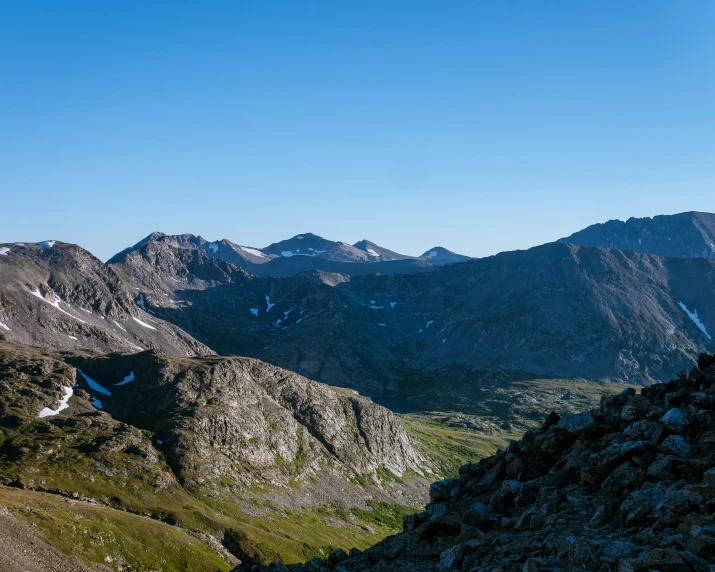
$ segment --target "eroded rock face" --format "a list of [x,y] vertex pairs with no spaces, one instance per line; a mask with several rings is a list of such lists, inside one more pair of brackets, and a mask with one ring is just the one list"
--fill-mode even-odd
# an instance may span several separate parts
[[[307,477],[325,469],[345,475],[374,476],[378,468],[384,468],[399,476],[408,470],[422,473],[425,463],[414,448],[400,421],[388,410],[349,390],[335,389],[257,360],[236,357],[177,359],[149,352],[132,356],[115,356],[78,360],[83,372],[112,389],[112,395],[103,399],[104,410],[122,421],[154,431],[162,442],[168,461],[184,484],[210,486],[224,479],[247,485],[258,479],[276,484],[285,484],[291,479]],[[133,382],[118,387],[113,385],[131,371],[134,375]]]
[[[457,570],[473,572],[501,571],[616,570],[645,572],[654,570],[711,572],[715,567],[715,440],[710,426],[715,404],[715,356],[701,355],[697,368],[677,380],[643,389],[638,396],[631,390],[603,400],[601,409],[560,419],[552,414],[541,429],[527,432],[521,441],[512,441],[505,451],[461,468],[459,479],[435,483],[430,490],[431,502],[423,513],[404,518],[406,531],[340,563],[339,569],[328,561],[314,569],[348,571],[400,571]],[[520,460],[518,474],[508,474],[505,468]],[[295,570],[312,570],[306,565]]]

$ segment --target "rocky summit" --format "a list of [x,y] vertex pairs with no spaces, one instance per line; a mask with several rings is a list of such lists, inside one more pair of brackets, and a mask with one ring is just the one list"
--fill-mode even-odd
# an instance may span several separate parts
[[678,379],[636,391],[630,387],[616,395],[603,397],[600,408],[562,417],[550,413],[541,429],[530,431],[494,455],[461,467],[458,477],[434,483],[430,488],[430,500],[423,512],[404,517],[404,531],[362,552],[335,551],[329,560],[315,560],[288,568],[279,563],[267,568],[242,563],[237,570],[276,570],[353,572],[457,570],[475,572],[543,572],[599,570],[629,572],[713,572],[715,562],[715,356],[701,354],[696,369],[678,374]]

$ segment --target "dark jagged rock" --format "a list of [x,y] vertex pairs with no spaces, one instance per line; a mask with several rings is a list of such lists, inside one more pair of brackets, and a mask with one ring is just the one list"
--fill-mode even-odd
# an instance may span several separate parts
[[[425,513],[404,517],[404,532],[336,565],[330,561],[321,562],[318,569],[344,572],[460,570],[464,572],[629,571],[712,572],[715,568],[715,444],[711,421],[715,405],[715,361],[711,355],[700,355],[699,366],[677,380],[643,389],[637,396],[631,389],[604,399],[599,409],[558,419],[550,415],[542,429],[530,431],[494,456],[461,467],[459,477],[432,484],[429,503]],[[507,468],[518,461],[519,473],[509,473]],[[306,564],[290,570],[312,570]]]

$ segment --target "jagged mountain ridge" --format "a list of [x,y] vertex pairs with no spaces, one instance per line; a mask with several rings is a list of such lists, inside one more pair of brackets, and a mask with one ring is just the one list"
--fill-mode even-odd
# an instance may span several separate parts
[[[509,252],[420,274],[350,277],[313,271],[288,278],[253,278],[234,267],[228,280],[219,277],[205,288],[177,285],[173,278],[155,270],[158,249],[149,245],[115,268],[135,281],[147,276],[173,291],[145,292],[146,301],[158,315],[180,326],[219,352],[254,356],[320,381],[356,388],[370,395],[416,392],[415,379],[427,377],[425,384],[440,382],[439,372],[463,365],[472,370],[508,370],[563,377],[576,376],[644,384],[666,378],[695,360],[699,351],[712,346],[715,318],[710,302],[715,294],[715,264],[712,260],[662,258],[644,254],[554,243],[524,251]],[[216,262],[202,258],[195,272],[215,272]],[[163,303],[167,296],[179,296],[187,302],[178,310]],[[162,248],[161,255],[169,260],[182,257],[178,252]]]
[[236,265],[253,275],[282,277],[291,276],[309,270],[314,270],[351,275],[410,273],[425,272],[442,265],[466,261],[469,257],[459,255],[438,246],[417,257],[406,256],[389,250],[366,240],[360,241],[353,245],[328,240],[311,233],[306,233],[270,245],[262,249],[238,245],[226,239],[210,242],[201,237],[188,234],[170,236],[155,231],[132,247],[126,249],[109,259],[108,264],[120,264],[132,253],[156,243],[165,243],[177,248],[199,251],[210,258],[217,258]]
[[607,248],[642,252],[667,257],[690,258],[715,258],[715,214],[702,212],[687,212],[674,215],[662,215],[649,218],[631,218],[626,221],[614,220],[590,226],[561,240],[563,242],[589,246],[599,246]]
[[149,348],[157,348],[170,355],[209,355],[212,351],[172,324],[159,319],[141,307],[143,303],[140,293],[135,291],[109,267],[80,247],[58,241],[51,241],[39,244],[7,244],[2,247],[6,252],[0,258],[0,338],[24,344],[72,350],[111,351],[138,351]]

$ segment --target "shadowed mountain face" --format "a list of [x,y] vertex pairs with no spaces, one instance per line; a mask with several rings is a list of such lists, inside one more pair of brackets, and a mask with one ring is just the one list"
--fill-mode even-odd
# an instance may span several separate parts
[[[114,268],[140,287],[148,307],[160,317],[174,323],[219,352],[253,356],[325,382],[355,388],[372,395],[422,395],[426,401],[441,392],[459,402],[466,388],[500,375],[574,376],[646,384],[668,377],[693,362],[700,350],[713,347],[715,316],[711,302],[715,293],[715,262],[705,259],[685,260],[555,243],[525,251],[511,252],[414,275],[379,275],[351,277],[314,271],[289,278],[255,278],[228,264],[204,257],[191,258],[191,272],[177,249],[156,250],[148,245]],[[206,283],[184,278],[190,272],[205,279]],[[166,300],[185,300],[177,307]],[[176,268],[174,276],[161,269]]]
[[0,338],[24,344],[72,350],[111,351],[138,351],[149,348],[159,349],[170,355],[201,355],[214,353],[209,349],[175,326],[160,319],[143,308],[143,296],[123,281],[110,266],[106,265],[78,246],[54,241],[38,244],[6,244],[1,247],[5,252],[0,258]]
[[656,216],[652,218],[631,218],[626,221],[612,220],[605,223],[592,225],[561,240],[561,242],[648,253],[666,257],[691,258],[715,258],[715,213],[687,212],[682,214]]
[[[541,428],[528,431],[520,441],[512,440],[506,450],[459,468],[459,476],[431,484],[426,510],[404,518],[403,533],[389,537],[362,553],[334,554],[332,558],[290,568],[296,572],[323,570],[327,572],[438,572],[447,571],[478,572],[498,569],[507,572],[551,570],[688,571],[711,571],[715,560],[715,537],[711,532],[715,523],[712,512],[715,453],[712,428],[715,376],[715,358],[704,354],[689,375],[642,391],[639,396],[631,387],[616,395],[603,398],[601,407],[562,418],[552,411]],[[248,564],[237,567],[236,572],[252,570]]]
[[132,247],[124,250],[110,259],[108,264],[122,263],[133,253],[164,244],[174,248],[197,251],[210,258],[216,258],[233,264],[256,276],[288,277],[311,269],[354,276],[362,276],[372,274],[408,274],[429,271],[442,265],[465,261],[471,259],[440,247],[432,249],[419,257],[402,255],[365,240],[352,245],[328,240],[311,233],[306,233],[268,246],[262,249],[237,245],[225,239],[213,242],[188,234],[170,236],[156,231]]

